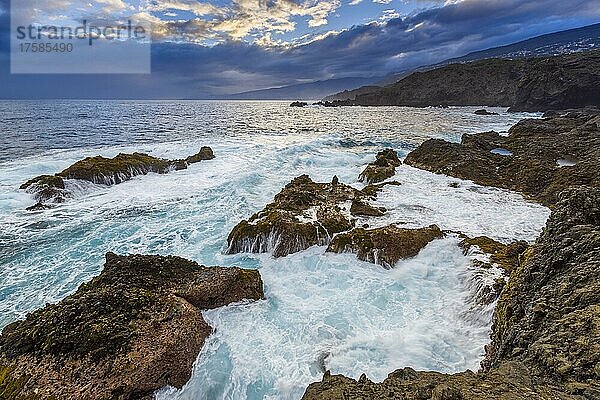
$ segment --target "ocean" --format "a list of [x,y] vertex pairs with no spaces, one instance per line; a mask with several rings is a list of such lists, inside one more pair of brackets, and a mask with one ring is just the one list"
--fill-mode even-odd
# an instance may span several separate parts
[[[479,367],[491,327],[492,306],[478,307],[472,300],[480,276],[457,245],[459,239],[451,235],[431,243],[415,258],[402,261],[392,270],[357,260],[354,255],[325,253],[325,248],[316,246],[277,260],[266,254],[223,255],[228,234],[237,223],[263,208],[294,177],[307,173],[313,180],[327,182],[336,174],[341,181],[361,189],[357,176],[379,150],[392,146],[402,158],[428,137],[459,141],[461,135],[491,130],[503,132],[521,119],[539,114],[507,113],[505,109],[491,108],[498,116],[477,116],[474,107],[412,109],[399,107],[290,108],[289,102],[245,101],[0,101],[0,324],[0,328],[49,303],[57,302],[100,273],[106,252],[178,255],[206,265],[236,266],[259,269],[265,285],[266,300],[232,305],[203,313],[215,330],[197,359],[190,382],[181,390],[166,388],[158,393],[158,399],[300,399],[307,385],[322,378],[323,368],[355,378],[362,373],[379,382],[395,369],[403,367],[452,373]],[[398,222],[409,228],[432,224],[472,236],[485,235],[507,243],[516,240],[534,241],[549,215],[549,209],[524,200],[520,195],[422,171],[402,164],[393,178],[402,185],[385,187],[374,204],[387,207],[387,215],[366,221],[372,228]],[[55,174],[83,157],[135,151],[172,159],[194,155],[201,146],[211,146],[217,157],[165,175],[150,174],[110,187],[88,183],[72,183],[77,198],[43,213],[24,211],[35,201],[18,186],[39,174]]]

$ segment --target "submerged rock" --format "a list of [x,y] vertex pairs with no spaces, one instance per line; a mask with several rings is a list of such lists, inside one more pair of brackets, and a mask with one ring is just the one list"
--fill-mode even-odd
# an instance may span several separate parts
[[35,200],[42,205],[47,202],[61,203],[74,196],[65,188],[65,180],[76,179],[104,185],[114,185],[128,180],[137,175],[145,175],[151,172],[162,174],[175,170],[187,169],[188,165],[201,161],[213,159],[214,155],[211,147],[202,147],[198,153],[189,157],[185,160],[168,160],[151,156],[143,153],[119,154],[113,158],[108,158],[100,156],[89,157],[79,161],[53,176],[49,175],[44,175],[31,179],[19,187],[33,194]]
[[395,174],[395,168],[401,165],[401,162],[398,157],[396,152],[392,149],[386,149],[376,154],[376,160],[368,165],[359,176],[359,181],[371,184],[381,182],[391,177]]
[[315,183],[306,174],[294,179],[279,193],[275,196],[274,201],[248,220],[241,221],[232,231],[228,238],[228,254],[243,252],[261,253],[270,252],[276,257],[280,257],[303,250],[313,245],[327,245],[334,234],[349,230],[354,226],[354,221],[350,217],[347,203],[362,196],[361,192],[347,185],[340,183],[335,179],[330,183]]
[[[592,113],[582,112],[546,119],[530,119],[521,121],[510,129],[507,137],[491,132],[463,136],[460,144],[452,143],[437,139],[428,140],[407,156],[405,160],[406,164],[433,172],[473,181],[482,185],[499,187],[517,191],[549,207],[555,204],[561,191],[568,187],[577,185],[600,186],[600,115]],[[573,166],[559,166],[558,161],[563,159],[576,160]],[[504,149],[509,153],[495,154],[494,149]]]
[[478,115],[487,116],[495,115],[499,115],[498,113],[494,112],[489,112],[488,110],[484,109],[479,109],[474,112],[474,114]]
[[102,274],[81,286],[77,291],[56,304],[47,306],[28,315],[26,319],[7,325],[0,337],[0,393],[6,394],[7,381],[14,389],[9,398],[133,399],[150,398],[153,392],[167,385],[180,388],[190,379],[193,363],[212,329],[203,319],[201,310],[219,307],[246,299],[258,300],[264,297],[261,278],[257,271],[237,268],[205,267],[179,257],[144,256],[140,255],[120,256],[108,253]]
[[[492,344],[486,347],[486,359],[482,364],[483,370],[477,373],[467,371],[451,375],[432,372],[418,372],[406,367],[392,372],[382,383],[374,383],[364,377],[358,381],[339,375],[325,374],[322,381],[309,385],[302,400],[345,399],[490,399],[496,400],[513,399],[600,399],[600,273],[600,188],[582,187],[568,189],[563,192],[540,238],[523,253],[517,266],[513,268],[508,281],[496,306],[492,334]],[[477,239],[483,247],[496,245],[486,240]]]
[[380,228],[372,229],[356,228],[349,232],[336,235],[328,247],[327,252],[344,253],[356,253],[357,257],[361,260],[381,265],[387,268],[393,268],[399,260],[416,256],[422,248],[435,239],[443,237],[443,233],[437,225],[415,229],[399,228],[393,225]]

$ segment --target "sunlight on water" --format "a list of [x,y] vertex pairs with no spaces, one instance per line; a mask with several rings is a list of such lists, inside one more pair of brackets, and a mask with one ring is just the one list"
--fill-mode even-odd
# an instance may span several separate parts
[[[167,388],[158,396],[163,399],[299,399],[308,383],[321,379],[323,368],[357,378],[362,372],[379,381],[394,369],[405,366],[449,372],[477,368],[489,333],[490,311],[471,307],[470,263],[457,246],[455,236],[432,242],[414,259],[401,261],[393,271],[358,261],[354,255],[326,254],[320,246],[277,260],[267,255],[222,255],[228,233],[236,223],[262,208],[290,179],[307,172],[315,181],[330,181],[333,175],[359,188],[357,176],[380,148],[392,146],[404,157],[415,145],[432,136],[458,141],[461,134],[495,129],[505,131],[525,114],[505,114],[489,118],[472,115],[475,108],[427,109],[383,108],[291,109],[283,102],[120,102],[71,102],[69,107],[53,102],[0,102],[0,128],[11,134],[3,136],[5,147],[0,153],[0,327],[47,303],[58,301],[100,272],[105,252],[174,254],[208,265],[238,266],[261,269],[267,299],[204,312],[207,320],[216,329],[199,356],[191,380],[182,391]],[[470,235],[487,235],[503,241],[535,239],[549,213],[546,208],[527,202],[517,195],[402,166],[394,178],[403,185],[385,187],[376,202],[390,210],[386,216],[363,221],[377,227],[393,222],[415,227],[437,223],[442,229],[459,230]],[[32,176],[57,172],[85,156],[139,151],[166,158],[182,158],[196,152],[201,145],[212,146],[217,158],[167,175],[148,174],[113,187],[89,184],[78,184],[76,198],[50,211],[31,213],[23,211],[34,200],[17,187]],[[34,113],[49,115],[48,119],[35,121]]]

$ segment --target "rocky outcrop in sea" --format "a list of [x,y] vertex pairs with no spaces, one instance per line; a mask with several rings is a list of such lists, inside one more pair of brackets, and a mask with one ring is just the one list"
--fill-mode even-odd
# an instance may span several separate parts
[[368,165],[359,176],[359,181],[369,184],[379,183],[395,175],[395,168],[401,165],[401,161],[399,159],[395,150],[391,149],[386,149],[379,152],[376,156],[376,160]]
[[258,253],[270,252],[274,257],[280,257],[306,249],[314,245],[328,245],[335,234],[353,229],[355,223],[353,216],[382,215],[386,210],[371,206],[368,202],[384,185],[368,185],[361,191],[340,182],[335,176],[331,183],[315,183],[305,174],[294,179],[261,211],[236,225],[229,235],[227,253],[232,254],[243,252]]
[[212,328],[203,320],[202,310],[220,307],[246,299],[257,300],[264,298],[262,281],[258,271],[237,268],[205,267],[179,257],[146,256],[140,255],[118,256],[108,252],[102,273],[87,283],[82,284],[76,292],[61,301],[29,314],[26,319],[6,326],[0,336],[0,399],[150,399],[155,391],[169,385],[180,388],[190,379],[193,364]]
[[399,260],[413,257],[432,240],[443,237],[443,233],[436,225],[415,229],[400,228],[394,225],[390,225],[381,228],[371,229],[357,228],[345,233],[337,234],[327,248],[327,252],[344,253],[355,253],[358,259],[380,265],[386,268],[393,268]]
[[65,181],[72,180],[78,180],[105,185],[114,185],[129,180],[136,175],[145,175],[152,172],[162,174],[175,170],[185,169],[191,164],[215,158],[211,148],[204,146],[199,152],[182,160],[169,160],[155,157],[142,153],[127,154],[123,153],[119,154],[113,158],[108,158],[100,156],[89,157],[77,162],[64,170],[54,175],[44,175],[36,177],[24,183],[20,188],[32,194],[38,203],[28,209],[32,210],[39,210],[49,207],[44,203],[61,203],[74,196],[66,187]]

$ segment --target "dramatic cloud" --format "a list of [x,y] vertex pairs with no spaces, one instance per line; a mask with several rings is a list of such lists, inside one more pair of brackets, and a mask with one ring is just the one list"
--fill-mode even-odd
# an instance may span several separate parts
[[[597,0],[575,0],[567,2],[555,0],[528,1],[524,0],[477,0],[447,1],[433,8],[416,9],[410,13],[395,1],[393,7],[377,5],[371,1],[349,6],[350,2],[329,1],[316,2],[238,0],[225,6],[212,6],[188,0],[149,1],[136,11],[142,16],[154,21],[158,40],[153,46],[153,72],[150,76],[118,77],[29,76],[25,77],[6,75],[7,63],[2,68],[3,87],[0,91],[0,97],[35,95],[51,96],[53,90],[60,94],[55,97],[86,97],[81,88],[102,97],[156,97],[203,98],[242,91],[336,78],[353,77],[375,77],[437,62],[473,51],[509,43],[539,34],[591,24],[600,20],[600,11]],[[378,8],[378,21],[360,25],[310,30],[312,26],[328,27],[324,23],[344,7],[353,9],[367,5]],[[303,35],[282,39],[279,32],[298,32],[298,17],[305,18]],[[191,18],[167,17],[165,12],[180,16],[182,12],[193,14]],[[122,2],[106,0],[105,6],[116,7]],[[211,46],[198,44],[212,40]]]

